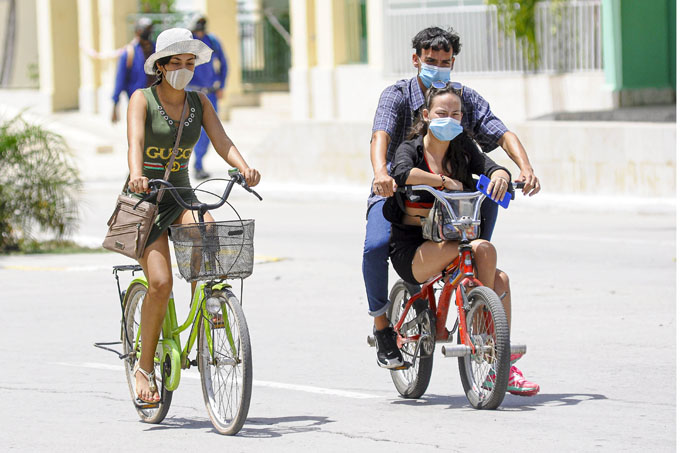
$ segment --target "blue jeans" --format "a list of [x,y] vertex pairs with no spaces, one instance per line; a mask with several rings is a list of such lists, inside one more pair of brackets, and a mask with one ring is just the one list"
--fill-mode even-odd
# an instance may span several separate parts
[[[389,245],[391,230],[391,223],[384,218],[382,209],[386,199],[381,199],[370,207],[367,215],[366,232],[363,255],[362,269],[369,307],[369,315],[376,317],[385,313],[389,307],[388,290],[388,268]],[[481,207],[481,213],[482,223],[480,229],[480,238],[490,240],[496,221],[499,206],[490,199],[485,199]]]
[[491,241],[491,237],[494,229],[498,213],[498,205],[489,198],[485,198],[480,208],[481,218],[480,233],[479,238]]
[[389,307],[388,292],[388,270],[389,244],[391,229],[391,223],[384,218],[382,209],[386,199],[381,199],[370,207],[367,215],[366,232],[364,247],[362,269],[369,306],[369,314],[374,317],[384,314]]
[[[199,139],[194,147],[193,153],[195,156],[194,168],[197,170],[202,170],[203,168],[202,160],[207,151],[208,145],[211,143],[204,129],[201,127],[201,134]],[[213,92],[207,94],[208,99],[209,99],[216,111],[217,111],[217,99],[216,94]]]

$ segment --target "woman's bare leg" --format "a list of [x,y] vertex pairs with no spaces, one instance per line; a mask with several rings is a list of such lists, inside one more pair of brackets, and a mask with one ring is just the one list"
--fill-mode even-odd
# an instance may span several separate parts
[[497,257],[495,248],[492,243],[482,239],[478,239],[471,242],[477,274],[476,277],[485,286],[493,290],[495,287],[495,281]]
[[[172,288],[171,262],[169,249],[167,232],[164,232],[160,237],[146,248],[143,257],[138,261],[143,269],[149,285],[148,291],[143,304],[141,314],[141,330],[142,352],[139,363],[140,367],[148,373],[154,370],[154,355],[160,334],[161,327],[167,308],[169,298]],[[160,399],[160,393],[150,391],[148,381],[140,372],[135,375],[139,398],[148,401],[156,401]]]
[[[459,243],[455,241],[446,241],[439,243],[426,240],[417,250],[412,263],[412,273],[417,281],[422,282],[441,272],[459,255]],[[506,279],[497,278],[496,263],[497,258],[495,248],[491,243],[485,240],[476,240],[471,243],[473,250],[477,271],[476,277],[486,286],[493,290],[497,282],[504,288],[503,281],[507,282],[507,276],[503,273]],[[384,314],[373,319],[377,330],[387,327],[389,322]],[[509,304],[509,286],[503,290],[508,292],[506,299]]]
[[508,323],[508,327],[512,326],[511,325],[511,295],[509,279],[508,275],[500,269],[496,269],[495,280],[495,290],[496,294],[500,297],[505,293],[505,297],[501,301],[503,305]]
[[439,273],[449,265],[458,255],[458,242],[452,241],[448,241],[437,243],[430,241],[425,241],[417,250],[412,262],[412,273],[417,281],[422,282]]
[[[458,242],[454,241],[448,241],[437,243],[430,241],[425,241],[418,249],[414,257],[412,264],[412,271],[416,280],[423,282],[445,269],[458,255]],[[485,240],[476,240],[471,242],[477,273],[476,277],[481,281],[484,286],[494,289],[496,264],[496,252],[494,246],[489,242]]]

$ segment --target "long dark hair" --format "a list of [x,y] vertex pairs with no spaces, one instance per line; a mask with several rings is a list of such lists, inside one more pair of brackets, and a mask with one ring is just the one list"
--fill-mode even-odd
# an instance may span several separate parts
[[[470,159],[468,152],[469,146],[475,146],[470,137],[464,131],[451,141],[444,156],[442,164],[443,169],[451,178],[463,181],[467,176]],[[409,139],[415,138],[419,136],[425,136],[428,131],[428,122],[424,120],[422,112],[424,108],[431,112],[433,100],[437,97],[449,93],[458,98],[462,108],[462,100],[459,95],[455,92],[454,87],[450,82],[445,87],[441,88],[430,87],[425,96],[425,102],[419,113],[418,119],[410,130]]]
[[155,86],[159,85],[162,81],[163,77],[162,73],[160,71],[160,66],[164,66],[168,64],[173,56],[166,56],[168,57],[159,58],[154,64],[155,69],[156,67],[156,79],[152,84],[151,86]]

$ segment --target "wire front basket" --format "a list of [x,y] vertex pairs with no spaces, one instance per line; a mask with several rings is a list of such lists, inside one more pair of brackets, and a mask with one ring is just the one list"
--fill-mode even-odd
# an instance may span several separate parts
[[214,222],[198,224],[170,225],[170,233],[180,274],[186,281],[208,280],[216,278],[246,278],[252,274],[254,261],[254,220],[250,219]]
[[421,224],[424,238],[436,242],[440,242],[448,240],[460,240],[464,238],[471,240],[477,238],[479,233],[480,217],[479,207],[484,196],[479,193],[470,193],[470,197],[460,198],[460,193],[456,198],[443,195],[453,215],[453,217],[439,199],[435,199],[433,206],[427,218],[421,219]]

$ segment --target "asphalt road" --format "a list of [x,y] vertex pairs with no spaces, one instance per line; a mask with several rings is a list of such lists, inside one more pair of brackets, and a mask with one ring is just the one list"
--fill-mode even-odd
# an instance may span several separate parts
[[[110,265],[128,262],[113,253],[66,255],[0,256],[0,294],[2,371],[0,381],[0,444],[5,451],[117,451],[168,448],[179,451],[222,448],[231,451],[323,452],[440,451],[675,451],[676,441],[676,256],[674,208],[597,200],[570,200],[548,197],[516,201],[499,218],[494,240],[499,251],[499,266],[510,274],[513,294],[513,342],[528,344],[528,353],[518,364],[528,378],[541,384],[541,394],[530,398],[508,395],[497,411],[478,411],[470,408],[463,394],[456,361],[436,354],[432,379],[425,396],[417,401],[399,398],[387,372],[375,365],[375,353],[364,341],[371,328],[361,274],[365,198],[356,194],[328,193],[318,196],[263,186],[261,204],[241,193],[233,199],[244,217],[256,217],[256,263],[254,275],[245,282],[243,303],[251,334],[254,365],[254,387],[248,420],[237,437],[218,436],[208,418],[195,368],[184,373],[166,421],[159,425],[141,424],[131,404],[121,362],[112,354],[92,347],[95,341],[114,341],[118,338],[120,312]],[[87,185],[84,197],[84,223],[77,237],[96,242],[102,235],[118,184]],[[175,293],[181,318],[188,305],[188,284],[176,278]],[[223,208],[217,218],[228,218],[228,208]]]

